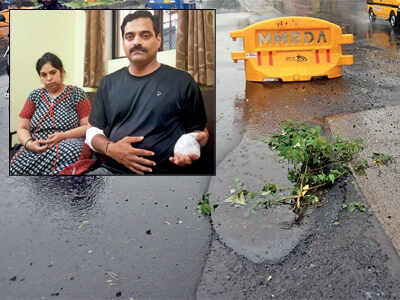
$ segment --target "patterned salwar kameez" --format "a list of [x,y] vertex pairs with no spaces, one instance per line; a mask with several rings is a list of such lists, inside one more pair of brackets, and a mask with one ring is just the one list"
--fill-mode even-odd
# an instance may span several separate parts
[[[86,94],[82,89],[72,86],[66,86],[63,92],[55,98],[51,97],[46,89],[36,89],[29,96],[19,116],[26,119],[30,119],[30,130],[33,140],[47,140],[48,136],[56,132],[67,131],[79,127],[81,119],[89,116],[91,106]],[[87,170],[95,161],[91,159],[91,153],[90,149],[84,142],[84,138],[72,138],[63,140],[49,149],[41,153],[34,153],[22,147],[15,154],[10,161],[10,175],[56,175],[81,174]]]

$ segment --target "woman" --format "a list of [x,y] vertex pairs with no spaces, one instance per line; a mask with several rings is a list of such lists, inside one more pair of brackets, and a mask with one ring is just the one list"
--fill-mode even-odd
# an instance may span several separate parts
[[89,147],[84,142],[84,138],[91,106],[85,92],[81,89],[70,85],[66,86],[63,82],[65,72],[61,61],[57,56],[51,53],[46,53],[37,61],[36,68],[44,88],[37,89],[30,93],[20,114],[20,123],[17,130],[18,138],[23,147],[16,152],[10,163],[10,175],[24,175],[83,174],[93,163]]

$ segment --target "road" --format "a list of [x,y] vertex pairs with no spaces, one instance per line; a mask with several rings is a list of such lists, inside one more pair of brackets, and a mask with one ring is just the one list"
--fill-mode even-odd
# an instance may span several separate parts
[[194,299],[208,252],[211,234],[210,220],[197,212],[197,202],[207,189],[209,177],[108,177],[103,178],[83,177],[41,177],[8,177],[8,161],[9,101],[2,97],[8,85],[8,76],[3,74],[0,78],[0,125],[3,144],[1,148],[0,203],[0,298],[5,300],[50,299],[130,299]]
[[[259,189],[266,183],[285,182],[287,169],[265,145],[259,143],[280,130],[278,124],[287,119],[309,122],[320,125],[330,134],[330,123],[337,119],[359,113],[372,112],[378,109],[397,110],[400,104],[399,67],[400,29],[392,29],[387,21],[377,20],[374,25],[369,23],[364,1],[252,1],[240,0],[241,9],[221,10],[217,17],[217,149],[222,160],[217,169],[217,176],[211,180],[209,190],[214,195],[213,202],[221,204],[213,216],[215,235],[197,295],[200,299],[398,299],[400,295],[400,260],[393,243],[397,237],[389,234],[380,214],[364,197],[365,193],[351,176],[326,193],[323,206],[308,216],[302,226],[291,229],[292,234],[287,235],[287,230],[274,229],[273,216],[261,212],[254,215],[247,213],[248,208],[235,208],[223,202],[233,187],[232,179],[238,178],[247,184],[250,191]],[[291,15],[318,17],[338,24],[344,32],[354,34],[354,44],[343,46],[343,53],[354,55],[354,65],[343,67],[343,77],[331,80],[323,79],[306,82],[283,83],[279,82],[261,83],[246,82],[243,62],[234,64],[229,56],[232,51],[242,50],[240,41],[232,42],[229,36],[230,32],[267,19]],[[368,214],[351,214],[340,209],[341,205],[352,201],[361,201],[369,206]],[[385,129],[371,121],[374,137],[385,134]],[[362,128],[364,123],[347,122],[346,126],[353,128]],[[387,149],[397,150],[393,155],[398,155],[398,139],[394,138],[394,143]],[[392,125],[399,133],[398,119],[394,119]],[[393,210],[392,214],[399,215],[399,210]],[[394,218],[387,213],[385,220]],[[398,166],[392,170],[398,173]]]

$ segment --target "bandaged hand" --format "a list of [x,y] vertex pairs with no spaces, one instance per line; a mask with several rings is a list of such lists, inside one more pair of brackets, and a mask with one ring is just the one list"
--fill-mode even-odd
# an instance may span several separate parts
[[197,132],[193,132],[191,133],[182,135],[178,140],[175,145],[174,150],[174,157],[169,157],[169,161],[179,166],[191,165],[194,160],[198,160],[200,157],[200,144],[198,138],[201,133]]

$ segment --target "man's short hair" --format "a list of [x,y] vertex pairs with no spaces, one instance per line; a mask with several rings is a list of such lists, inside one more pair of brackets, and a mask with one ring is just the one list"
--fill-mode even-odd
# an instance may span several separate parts
[[125,28],[127,23],[139,18],[147,18],[151,19],[153,26],[154,32],[157,37],[160,32],[158,18],[151,13],[151,12],[144,10],[137,10],[132,14],[128,14],[124,19],[121,25],[122,38],[123,36],[124,38]]

